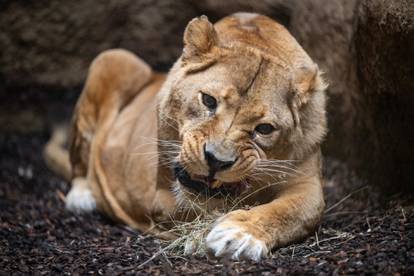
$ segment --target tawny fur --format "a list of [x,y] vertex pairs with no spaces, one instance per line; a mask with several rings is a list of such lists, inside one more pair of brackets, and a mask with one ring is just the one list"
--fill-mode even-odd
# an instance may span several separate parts
[[[208,175],[208,167],[203,154],[203,145],[207,142],[216,142],[225,154],[229,151],[238,153],[238,160],[231,168],[217,173],[216,178],[226,182],[249,181],[251,195],[240,202],[240,206],[256,204],[251,209],[231,211],[219,220],[206,240],[208,246],[216,256],[230,255],[234,258],[260,259],[273,248],[285,245],[309,235],[319,223],[324,207],[320,166],[320,144],[326,132],[325,99],[324,90],[326,86],[316,65],[284,27],[263,15],[240,13],[224,18],[213,26],[204,16],[192,20],[185,29],[183,54],[166,76],[154,73],[141,59],[124,50],[109,50],[98,56],[91,66],[86,84],[77,105],[73,119],[70,153],[73,179],[85,178],[86,188],[91,191],[99,209],[113,218],[143,231],[159,232],[153,223],[183,215],[173,188],[179,195],[180,203],[193,200],[207,209],[226,207],[226,202],[220,199],[206,201],[189,192],[175,180],[169,165],[174,160],[183,164],[190,173],[196,175]],[[291,170],[279,172],[275,169],[260,173],[259,164],[264,160],[294,160]],[[201,92],[217,98],[218,106],[213,115],[201,102]],[[275,123],[278,129],[268,136],[255,133],[256,125],[267,122]],[[172,150],[172,145],[159,140],[175,143]]]

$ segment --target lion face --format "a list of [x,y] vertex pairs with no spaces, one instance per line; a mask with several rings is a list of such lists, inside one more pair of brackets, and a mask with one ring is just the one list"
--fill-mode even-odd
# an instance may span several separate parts
[[293,119],[286,103],[288,84],[284,77],[268,79],[272,71],[270,62],[263,60],[252,54],[246,58],[229,57],[223,62],[218,62],[203,71],[188,75],[180,81],[173,96],[175,100],[181,104],[174,117],[178,119],[178,126],[182,143],[179,162],[192,176],[199,176],[222,182],[238,182],[246,178],[252,172],[259,159],[266,159],[267,153],[274,152],[276,144],[280,143],[285,133],[289,133],[293,127]]
[[[306,111],[305,103],[318,100],[310,94],[321,89],[315,85],[322,85],[316,66],[311,61],[309,67],[295,67],[280,55],[276,56],[243,44],[226,47],[220,46],[220,40],[214,28],[204,17],[191,22],[187,28],[184,39],[186,46],[182,57],[170,74],[175,76],[160,112],[165,121],[170,121],[168,125],[174,124],[180,141],[180,149],[176,156],[174,164],[175,176],[184,187],[199,192],[209,190],[210,192],[219,191],[225,193],[244,188],[257,180],[274,179],[273,175],[283,173],[281,169],[269,167],[272,161],[297,157],[320,140],[325,130],[319,130],[321,133],[304,141],[302,124],[307,122],[308,118],[300,121],[300,112]],[[316,117],[323,121],[325,115],[317,113]]]

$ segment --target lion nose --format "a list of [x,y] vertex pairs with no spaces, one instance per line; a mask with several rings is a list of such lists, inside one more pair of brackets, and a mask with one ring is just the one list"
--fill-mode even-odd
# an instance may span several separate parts
[[204,149],[205,158],[207,162],[208,165],[212,171],[219,171],[224,170],[231,167],[236,161],[237,158],[235,158],[227,160],[221,160],[216,157],[213,152],[210,151],[206,149],[206,146]]

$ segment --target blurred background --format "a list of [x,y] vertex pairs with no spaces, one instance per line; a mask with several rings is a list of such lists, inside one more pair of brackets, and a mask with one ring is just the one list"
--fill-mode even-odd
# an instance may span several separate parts
[[[167,0],[75,0],[69,1],[51,0],[13,1],[1,0],[0,8],[0,149],[9,153],[23,147],[21,143],[43,143],[49,134],[51,126],[59,121],[69,120],[72,109],[86,76],[88,66],[94,57],[106,48],[126,48],[137,54],[157,70],[166,71],[182,52],[182,35],[187,22],[194,17],[204,14],[213,22],[233,12],[248,11],[267,15],[285,25],[314,60],[318,63],[329,83],[328,94],[329,133],[323,148],[324,155],[343,161],[363,179],[377,187],[382,187],[389,193],[414,192],[414,156],[414,0],[266,0],[262,1],[224,0],[187,1]],[[33,141],[34,134],[40,135],[39,142]],[[33,154],[41,154],[36,150]]]

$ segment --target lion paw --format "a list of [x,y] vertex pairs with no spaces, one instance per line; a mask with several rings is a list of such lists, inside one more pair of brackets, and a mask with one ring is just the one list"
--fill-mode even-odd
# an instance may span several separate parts
[[256,261],[260,260],[268,254],[268,249],[264,241],[256,237],[247,229],[249,227],[243,227],[243,223],[237,223],[230,221],[224,220],[216,225],[206,237],[206,246],[208,251],[212,253],[216,257],[229,257],[235,260],[248,259]]
[[77,182],[82,181],[75,177],[72,188],[66,197],[66,209],[67,209],[76,213],[85,213],[93,211],[96,207],[96,202],[94,198],[90,189],[78,184]]

